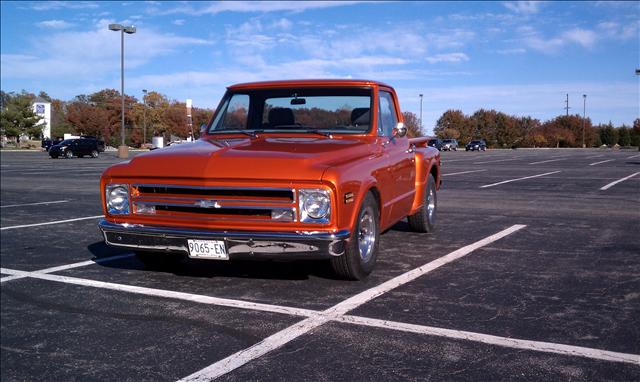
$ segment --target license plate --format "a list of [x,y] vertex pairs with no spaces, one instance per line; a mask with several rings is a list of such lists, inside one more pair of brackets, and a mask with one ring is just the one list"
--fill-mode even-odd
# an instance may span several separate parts
[[187,241],[189,253],[189,257],[194,258],[216,259],[223,260],[228,260],[228,256],[224,240],[196,240],[188,239]]

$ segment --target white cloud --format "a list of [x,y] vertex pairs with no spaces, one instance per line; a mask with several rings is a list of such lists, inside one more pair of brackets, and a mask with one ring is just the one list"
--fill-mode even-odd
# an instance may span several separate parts
[[312,9],[320,9],[332,7],[338,7],[359,4],[370,1],[274,1],[221,1],[212,3],[205,7],[194,8],[190,5],[183,5],[163,11],[159,11],[160,14],[177,14],[182,13],[196,16],[205,15],[213,15],[225,12],[239,12],[244,13],[255,12],[260,13],[289,11],[296,12],[300,12]]
[[285,30],[290,30],[293,25],[293,23],[289,20],[285,18],[281,18],[273,23],[271,26],[273,28]]
[[540,8],[543,3],[542,1],[515,1],[513,2],[508,2],[502,3],[506,8],[518,14],[527,15],[535,14],[539,12]]
[[185,24],[185,20],[183,19],[177,19],[172,21],[172,24],[179,26],[181,26]]
[[563,37],[569,42],[573,42],[583,46],[583,47],[590,48],[595,44],[597,36],[593,31],[577,28],[564,32]]
[[73,24],[67,22],[63,20],[47,20],[39,22],[36,25],[41,28],[50,29],[63,29],[70,28]]
[[427,61],[432,64],[443,62],[452,63],[460,62],[469,60],[469,57],[465,53],[459,52],[454,53],[438,54],[426,58]]
[[527,47],[546,54],[551,54],[559,52],[561,48],[563,48],[572,44],[581,46],[585,48],[593,48],[598,40],[598,36],[594,31],[578,28],[574,28],[554,37],[546,39],[540,36],[538,32],[532,29],[523,29],[519,30],[526,36],[522,40]]
[[[106,28],[113,20],[99,20],[93,30],[82,32],[60,32],[52,34],[33,35],[32,43],[39,48],[31,51],[38,52],[29,56],[17,54],[2,54],[2,78],[24,78],[55,77],[62,79],[66,78],[76,80],[82,79],[97,80],[112,75],[118,66],[120,54],[120,40],[118,35]],[[212,42],[202,39],[178,36],[145,28],[132,35],[127,35],[125,39],[125,47],[126,67],[130,69],[138,67],[160,56],[166,55],[186,46],[191,45],[208,45]]]
[[46,11],[64,9],[94,9],[99,7],[98,2],[84,1],[45,1],[43,2],[35,2],[30,4],[29,8],[36,11]]

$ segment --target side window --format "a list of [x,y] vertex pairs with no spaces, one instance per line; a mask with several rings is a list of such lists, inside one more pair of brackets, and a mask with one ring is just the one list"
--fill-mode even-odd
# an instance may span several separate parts
[[222,126],[217,129],[247,129],[247,122],[250,100],[248,95],[244,94],[235,94],[230,100],[226,110],[222,124]]
[[392,129],[395,128],[398,122],[397,120],[395,108],[392,95],[388,92],[384,91],[379,91],[379,102],[378,127],[378,136],[386,136],[390,137],[392,134]]

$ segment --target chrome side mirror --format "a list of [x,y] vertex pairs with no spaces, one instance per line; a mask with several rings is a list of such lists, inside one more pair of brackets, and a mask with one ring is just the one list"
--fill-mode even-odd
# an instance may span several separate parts
[[395,128],[393,129],[392,134],[393,137],[402,137],[406,136],[407,132],[407,128],[405,126],[403,122],[399,122]]

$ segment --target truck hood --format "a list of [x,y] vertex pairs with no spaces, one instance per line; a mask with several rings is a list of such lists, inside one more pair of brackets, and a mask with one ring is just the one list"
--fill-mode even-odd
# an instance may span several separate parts
[[175,145],[136,156],[129,161],[112,166],[104,173],[105,177],[145,178],[245,179],[294,180],[321,180],[324,172],[327,168],[347,160],[373,155],[373,140],[363,137],[337,137],[332,139],[320,137],[261,137],[257,138],[227,139],[201,139],[195,142]]

